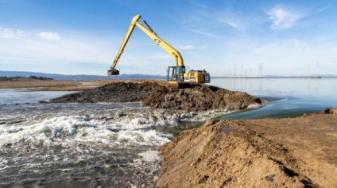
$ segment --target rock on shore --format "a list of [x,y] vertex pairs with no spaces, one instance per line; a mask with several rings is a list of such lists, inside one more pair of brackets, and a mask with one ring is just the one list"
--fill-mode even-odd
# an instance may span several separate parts
[[52,103],[67,102],[87,103],[104,102],[129,102],[142,101],[145,106],[174,110],[197,111],[202,111],[214,109],[237,110],[246,108],[250,105],[257,104],[262,104],[261,100],[243,92],[232,91],[208,85],[182,89],[174,88],[169,86],[163,82],[147,81],[122,81],[112,83],[96,88],[87,90],[77,93],[71,94],[51,100]]
[[318,187],[337,187],[337,116],[323,113],[294,118],[250,120],[240,121],[209,121],[199,128],[183,132],[171,142],[161,147],[161,166],[160,177],[157,183],[157,187]]

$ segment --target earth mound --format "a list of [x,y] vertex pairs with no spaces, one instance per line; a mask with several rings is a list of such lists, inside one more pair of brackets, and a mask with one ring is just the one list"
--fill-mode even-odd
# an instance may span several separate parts
[[337,108],[328,108],[324,111],[326,114],[330,114],[337,115]]
[[65,103],[69,102],[74,103],[86,103],[109,102],[132,102],[141,101],[147,96],[155,89],[162,88],[164,86],[150,82],[114,82],[95,88],[86,90],[76,93],[66,95],[50,100],[50,102],[55,103]]
[[206,122],[202,127],[186,131],[161,148],[161,165],[160,176],[156,187],[337,187],[337,152],[336,147],[332,147],[337,141],[337,116],[329,114],[315,114],[296,118],[250,120],[240,121],[233,121],[223,120]]
[[192,88],[188,88],[180,89],[171,87],[163,82],[139,81],[123,81],[119,82],[115,82],[96,88],[87,90],[77,93],[66,95],[52,100],[49,102],[56,103],[72,102],[81,103],[112,102],[132,102],[141,101],[146,106],[157,108],[176,110],[197,111],[202,111],[214,109],[237,110],[246,108],[250,105],[257,104],[262,104],[261,100],[243,92],[231,91],[213,86],[203,85],[205,86],[196,86]]

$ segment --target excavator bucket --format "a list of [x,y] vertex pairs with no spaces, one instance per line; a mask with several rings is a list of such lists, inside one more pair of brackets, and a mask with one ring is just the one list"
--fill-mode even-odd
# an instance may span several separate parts
[[109,69],[107,73],[108,73],[108,76],[117,75],[119,75],[119,70],[115,69]]

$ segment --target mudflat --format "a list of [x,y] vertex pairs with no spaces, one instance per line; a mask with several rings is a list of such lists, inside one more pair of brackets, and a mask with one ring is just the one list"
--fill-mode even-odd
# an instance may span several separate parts
[[160,177],[157,183],[157,187],[337,187],[337,115],[326,110],[326,114],[322,113],[293,118],[249,120],[232,120],[208,121],[202,127],[186,131],[161,148],[161,162]]
[[0,81],[0,89],[17,89],[22,88],[29,89],[37,91],[77,91],[82,90],[89,89],[101,86],[114,81],[108,80],[86,81],[78,81],[56,80],[40,80],[26,79],[22,79],[20,80],[16,80]]

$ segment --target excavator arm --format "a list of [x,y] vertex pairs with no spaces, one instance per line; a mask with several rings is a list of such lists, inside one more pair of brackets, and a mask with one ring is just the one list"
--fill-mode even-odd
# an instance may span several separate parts
[[135,15],[137,16],[134,16],[128,29],[120,47],[115,58],[111,67],[108,71],[108,75],[118,75],[119,71],[115,68],[130,38],[133,31],[134,31],[135,27],[137,27],[142,31],[167,53],[175,59],[177,68],[178,67],[180,67],[184,70],[185,69],[183,59],[179,51],[177,50],[157,35],[146,22],[144,19],[142,23],[138,21],[142,18],[141,17],[140,15]]

